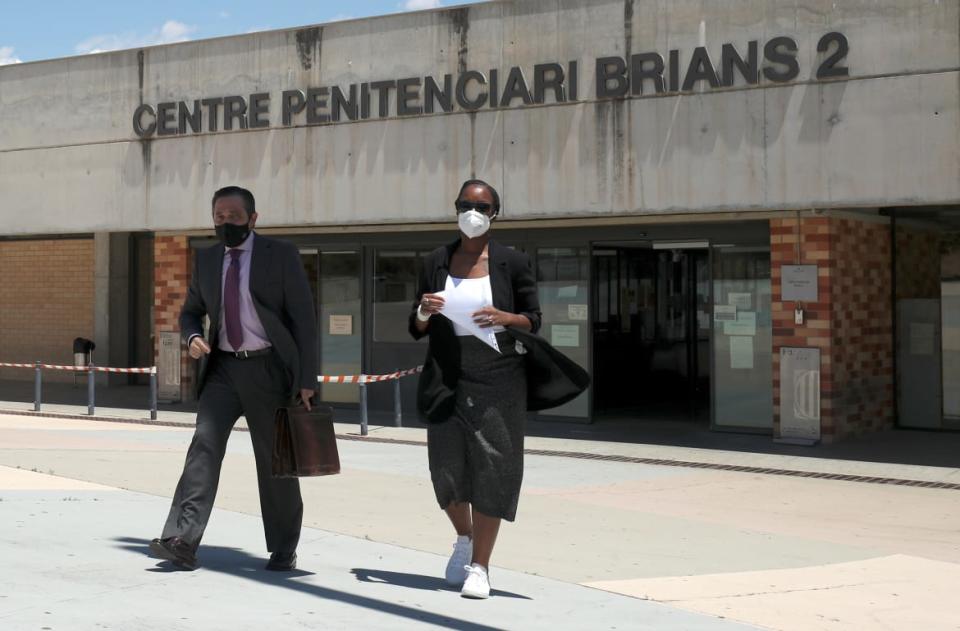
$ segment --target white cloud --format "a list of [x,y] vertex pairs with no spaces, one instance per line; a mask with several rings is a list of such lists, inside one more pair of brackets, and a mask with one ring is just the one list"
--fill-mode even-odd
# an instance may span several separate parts
[[340,13],[327,19],[328,22],[334,22],[346,20],[350,20],[354,18],[354,16],[348,14]]
[[401,5],[404,10],[410,11],[430,9],[441,7],[441,0],[406,0]]
[[161,27],[144,34],[130,32],[118,34],[99,35],[86,39],[75,46],[76,53],[84,54],[102,52],[114,50],[180,42],[189,40],[196,27],[173,20],[168,20]]
[[14,50],[12,47],[0,47],[0,65],[4,65],[21,63],[23,61],[12,54]]
[[230,13],[226,11],[220,11],[218,15],[221,19],[226,19],[230,17]]

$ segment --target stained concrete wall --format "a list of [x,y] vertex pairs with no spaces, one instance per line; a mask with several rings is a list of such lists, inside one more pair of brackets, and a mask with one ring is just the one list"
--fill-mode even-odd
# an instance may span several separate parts
[[[473,173],[500,186],[507,218],[608,216],[614,214],[960,203],[960,0],[728,0],[525,0],[500,2],[19,65],[0,67],[0,204],[3,234],[195,229],[209,226],[209,197],[216,187],[237,183],[254,189],[262,211],[261,226],[284,226],[417,222],[449,219],[458,184]],[[280,91],[313,87],[498,68],[503,82],[511,66],[522,66],[529,80],[534,63],[580,61],[579,101],[545,105],[285,128],[280,125]],[[699,85],[694,93],[597,101],[594,86],[594,59],[603,56],[678,49],[684,69],[695,47],[704,44],[717,64],[723,43],[733,43],[743,53],[749,40],[764,42],[781,34],[798,42],[799,77],[790,84],[737,85],[720,91]],[[130,122],[138,104],[271,92],[271,126],[266,129],[138,139]],[[836,30],[848,36],[850,79],[818,83],[812,76],[826,55],[815,50],[821,35]]]

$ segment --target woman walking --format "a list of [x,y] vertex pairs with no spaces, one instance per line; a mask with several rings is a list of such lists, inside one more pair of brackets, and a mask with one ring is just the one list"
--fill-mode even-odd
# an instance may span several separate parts
[[[461,235],[456,241],[432,252],[424,261],[417,301],[410,317],[410,333],[417,339],[429,334],[429,347],[418,394],[418,405],[428,421],[428,458],[436,499],[456,530],[457,539],[445,572],[448,584],[462,586],[461,595],[468,598],[487,598],[490,592],[489,563],[502,520],[515,521],[523,471],[523,440],[528,397],[523,345],[509,331],[536,332],[542,320],[530,257],[490,240],[489,229],[501,210],[498,192],[482,180],[465,181],[455,203]],[[485,341],[452,311],[444,315],[445,297],[455,291],[458,313],[472,318],[473,323],[489,335]]]

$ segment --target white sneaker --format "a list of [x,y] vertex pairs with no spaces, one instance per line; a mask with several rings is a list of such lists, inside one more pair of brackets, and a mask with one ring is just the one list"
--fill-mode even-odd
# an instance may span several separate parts
[[490,592],[490,587],[487,570],[481,565],[475,563],[464,567],[464,569],[467,574],[461,592],[461,597],[476,599],[485,599],[489,598]]
[[445,573],[445,579],[447,583],[453,586],[462,586],[467,576],[465,566],[469,565],[472,558],[472,539],[468,536],[458,536],[457,540],[453,546],[454,550],[448,562]]

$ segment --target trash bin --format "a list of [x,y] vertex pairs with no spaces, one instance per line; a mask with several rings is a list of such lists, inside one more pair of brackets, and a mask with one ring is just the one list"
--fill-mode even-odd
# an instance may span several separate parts
[[74,365],[78,367],[87,367],[92,361],[92,354],[95,347],[95,343],[89,339],[78,337],[73,341]]

